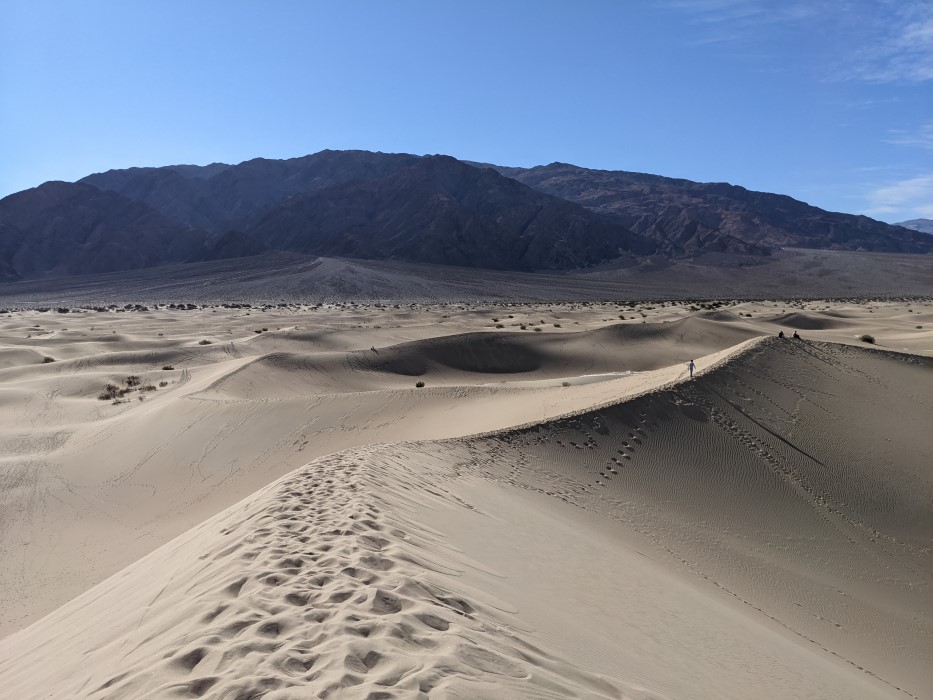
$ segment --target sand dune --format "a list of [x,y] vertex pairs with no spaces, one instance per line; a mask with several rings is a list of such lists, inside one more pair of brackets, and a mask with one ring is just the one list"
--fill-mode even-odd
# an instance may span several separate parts
[[[727,348],[755,332],[700,319],[623,326],[600,309],[572,312],[586,325],[534,333],[494,331],[427,337],[449,311],[422,312],[401,321],[380,318],[381,329],[355,327],[368,311],[350,309],[330,319],[329,327],[295,328],[293,312],[254,320],[247,311],[120,314],[31,315],[62,341],[52,348],[44,338],[11,337],[9,343],[42,343],[57,361],[0,369],[0,445],[0,481],[0,590],[3,594],[0,631],[6,633],[24,626],[170,539],[310,459],[354,446],[411,439],[435,439],[508,427],[591,407],[684,376],[684,361]],[[131,401],[114,405],[96,398],[107,383],[122,385],[128,375],[158,390],[128,395]],[[469,310],[466,315],[490,326],[490,315]],[[659,367],[656,377],[630,373]],[[347,347],[351,349],[308,351],[310,347]],[[517,325],[528,310],[509,321]],[[534,310],[536,324],[546,312]],[[269,351],[278,344],[292,351]],[[37,325],[19,323],[18,331]]]
[[827,318],[825,314],[807,313],[796,312],[781,315],[769,320],[774,323],[787,328],[802,330],[826,330],[851,327],[853,324],[831,317]]
[[[328,308],[158,310],[116,314],[13,314],[0,323],[0,501],[0,686],[13,697],[406,697],[428,688],[438,697],[925,697],[929,687],[931,494],[928,391],[933,349],[929,305],[906,303],[753,302],[699,312],[681,305],[335,306]],[[122,384],[130,374],[157,388],[116,404],[95,398],[107,382]],[[772,337],[789,323],[809,324],[802,341]],[[697,359],[698,379],[687,383],[686,360]],[[876,335],[875,349],[857,339],[862,332]]]
[[931,414],[927,396],[916,389],[930,375],[933,360],[835,345],[772,339],[721,355],[704,375],[599,409],[477,437],[365,447],[317,459],[181,536],[19,633],[0,641],[0,681],[17,697],[405,697],[428,692],[441,697],[924,697],[930,685],[930,567],[930,445],[922,436]]

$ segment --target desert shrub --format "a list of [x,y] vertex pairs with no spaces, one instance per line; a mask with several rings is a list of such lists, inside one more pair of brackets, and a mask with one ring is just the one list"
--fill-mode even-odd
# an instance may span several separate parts
[[916,327],[917,329],[921,329],[924,327],[921,325],[917,325]]
[[108,383],[102,392],[98,396],[98,400],[111,400],[119,398],[122,395],[120,387],[112,383]]
[[199,340],[199,345],[207,345],[212,344],[210,340],[205,339],[200,341]]
[[268,328],[266,327],[261,328],[262,332],[267,332],[268,330]]
[[419,381],[415,383],[416,388],[423,388],[425,385],[426,384],[422,381]]
[[138,386],[142,383],[138,375],[131,375],[126,378],[125,383],[127,387],[133,387]]
[[527,325],[525,324],[520,324],[520,328],[521,330],[525,330],[527,329]]
[[559,323],[555,323],[552,325],[556,328],[560,328],[561,326],[561,324]]
[[259,334],[260,334],[264,331],[256,329],[258,330],[254,330],[254,333]]
[[569,381],[563,381],[562,384],[563,387],[568,387],[571,385]]
[[166,381],[160,381],[158,386],[163,388],[168,385],[168,382]]
[[139,391],[143,392],[147,392],[156,391],[157,387],[151,384],[150,384],[139,387]]
[[867,334],[863,334],[858,338],[863,342],[873,344],[876,342],[874,336]]
[[505,327],[504,324],[500,323],[497,323],[496,326],[496,328],[501,329]]
[[174,367],[171,365],[166,365],[162,367],[162,370],[169,371],[174,370]]
[[55,362],[55,359],[49,356],[47,356],[43,358],[43,363],[50,363]]
[[539,327],[535,327],[533,330],[537,332],[540,332],[542,329]]

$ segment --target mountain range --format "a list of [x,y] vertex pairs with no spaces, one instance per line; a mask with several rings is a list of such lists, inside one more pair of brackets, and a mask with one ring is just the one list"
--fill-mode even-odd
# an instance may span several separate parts
[[724,183],[701,183],[639,173],[594,170],[561,163],[520,169],[465,161],[442,155],[421,156],[360,151],[324,151],[304,157],[284,160],[254,159],[238,164],[184,165],[116,170],[90,175],[75,183],[51,182],[0,199],[0,281],[87,274],[247,256],[273,250],[323,256],[393,260],[514,271],[559,271],[634,264],[643,259],[693,259],[725,254],[733,261],[753,261],[784,247],[910,253],[933,253],[933,236],[860,216],[828,212],[783,195],[756,192]]

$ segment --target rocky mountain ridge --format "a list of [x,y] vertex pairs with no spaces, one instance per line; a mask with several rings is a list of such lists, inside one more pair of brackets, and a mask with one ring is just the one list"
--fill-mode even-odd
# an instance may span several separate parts
[[593,170],[561,163],[531,168],[515,168],[462,161],[446,156],[422,156],[361,151],[326,151],[287,160],[254,159],[238,164],[184,165],[116,170],[90,175],[75,183],[52,182],[0,199],[0,281],[105,272],[248,255],[270,250],[319,255],[421,262],[505,270],[569,270],[632,263],[645,256],[659,260],[727,257],[732,265],[756,262],[782,247],[912,253],[933,253],[933,239],[926,234],[863,217],[825,211],[785,196],[758,192],[723,183],[699,183],[640,173]]

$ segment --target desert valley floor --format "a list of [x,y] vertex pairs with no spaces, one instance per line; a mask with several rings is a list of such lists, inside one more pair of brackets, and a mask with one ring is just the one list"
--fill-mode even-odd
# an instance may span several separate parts
[[20,310],[0,314],[0,696],[14,698],[488,698],[933,698],[933,438],[933,302],[906,299],[881,301],[456,304],[340,304]]

